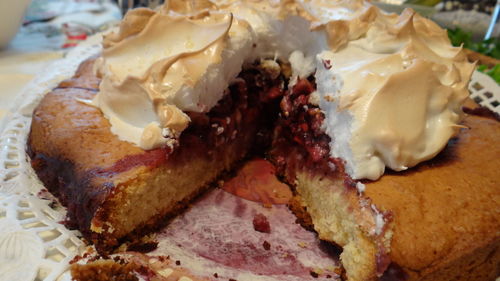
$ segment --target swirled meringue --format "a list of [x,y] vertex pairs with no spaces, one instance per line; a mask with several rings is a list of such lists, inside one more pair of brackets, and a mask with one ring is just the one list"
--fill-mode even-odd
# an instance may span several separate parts
[[165,12],[154,12],[144,9],[140,9],[129,12],[121,25],[120,32],[105,39],[103,55],[96,63],[97,72],[102,78],[99,92],[93,100],[93,104],[99,107],[111,123],[112,130],[119,138],[136,144],[145,149],[150,149],[167,144],[185,129],[191,120],[183,111],[205,112],[214,106],[221,98],[230,81],[240,72],[243,60],[251,49],[252,37],[247,24],[233,19],[231,13],[205,12],[189,15]]
[[379,14],[366,31],[359,39],[348,42],[345,47],[336,52],[326,51],[318,55],[317,72],[316,76],[320,98],[320,106],[325,112],[324,130],[333,138],[330,147],[332,156],[344,159],[347,172],[355,179],[377,179],[383,174],[386,166],[396,171],[401,171],[433,157],[442,150],[449,140],[457,131],[462,115],[461,106],[468,94],[467,85],[475,65],[468,63],[460,48],[455,48],[450,45],[445,31],[433,23],[410,10],[406,10],[401,16]]
[[243,63],[263,58],[270,58],[290,62],[293,71],[289,88],[300,78],[315,75],[320,109],[325,113],[324,130],[331,138],[330,156],[343,159],[348,173],[355,179],[378,179],[387,167],[399,172],[433,157],[443,148],[456,131],[462,116],[461,105],[468,94],[467,85],[475,65],[468,63],[461,49],[452,47],[445,32],[432,22],[415,14],[412,10],[406,10],[401,16],[385,13],[364,0],[296,0],[268,1],[264,0],[190,1],[171,0],[158,11],[139,9],[128,13],[118,33],[105,37],[103,55],[97,64],[97,72],[102,78],[100,91],[93,101],[110,121],[113,131],[119,138],[137,144],[145,150],[170,144],[191,122],[185,112],[208,112],[222,98],[224,91],[241,70]]

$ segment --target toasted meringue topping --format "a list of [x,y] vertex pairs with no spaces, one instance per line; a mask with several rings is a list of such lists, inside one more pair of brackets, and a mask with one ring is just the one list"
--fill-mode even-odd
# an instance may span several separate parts
[[346,47],[337,52],[324,52],[319,56],[320,60],[329,60],[332,66],[329,70],[318,62],[317,77],[319,94],[323,97],[319,105],[326,113],[325,131],[332,137],[331,150],[332,156],[345,159],[347,170],[352,177],[358,179],[365,178],[375,180],[383,174],[386,166],[399,172],[433,157],[444,148],[448,141],[457,131],[457,124],[462,118],[461,104],[468,95],[467,85],[474,66],[468,63],[460,49],[451,46],[444,31],[436,25],[407,9],[401,16],[390,15],[380,15],[362,38],[349,42]]
[[[240,72],[244,54],[251,47],[247,24],[233,20],[231,13],[204,12],[197,14],[183,15],[176,13],[153,12],[145,9],[138,9],[128,13],[118,33],[105,38],[105,48],[102,56],[97,63],[97,72],[102,78],[99,92],[92,102],[101,109],[112,125],[112,131],[122,139],[136,144],[145,149],[151,149],[169,143],[186,128],[190,120],[184,111],[204,112],[214,106],[221,97],[230,80]],[[143,28],[139,32],[137,25]],[[161,132],[170,134],[164,136]]]
[[97,63],[97,72],[102,78],[100,91],[93,101],[110,121],[113,132],[122,139],[137,144],[145,150],[172,143],[191,121],[185,112],[208,112],[222,98],[224,91],[241,70],[243,63],[263,59],[278,59],[290,62],[293,71],[289,87],[299,78],[315,75],[318,89],[314,96],[325,114],[324,130],[333,139],[330,145],[331,157],[343,158],[348,173],[355,179],[376,179],[382,175],[386,166],[398,172],[435,156],[455,132],[462,116],[461,105],[468,94],[467,85],[474,66],[468,63],[461,49],[452,47],[444,31],[430,21],[407,10],[400,16],[384,13],[365,0],[298,0],[266,1],[262,0],[192,1],[170,0],[158,11],[139,9],[129,12],[122,23],[119,32],[105,37],[103,56]]
[[301,15],[307,18],[311,21],[311,30],[323,29],[327,34],[328,44],[331,50],[335,51],[346,45],[349,41],[354,40],[365,34],[367,29],[380,12],[377,8],[366,1],[362,0],[314,0],[310,1],[296,1],[301,3],[300,8],[296,9]]

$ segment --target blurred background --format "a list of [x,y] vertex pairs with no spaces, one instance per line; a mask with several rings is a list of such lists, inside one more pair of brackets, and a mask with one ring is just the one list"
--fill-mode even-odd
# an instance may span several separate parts
[[432,19],[441,26],[448,30],[449,37],[453,45],[464,47],[471,61],[478,61],[478,70],[487,74],[500,84],[500,25],[498,17],[500,10],[500,1],[496,0],[377,0],[372,2],[384,10],[391,12],[399,13],[406,7],[412,8],[421,14]]
[[[21,25],[20,31],[10,44],[17,48],[36,48],[40,44],[45,48],[66,48],[71,47],[80,40],[84,40],[84,34],[88,36],[94,33],[104,30],[117,23],[127,10],[136,7],[149,7],[153,8],[163,3],[165,0],[18,0],[14,1],[0,0],[0,48],[8,48],[7,42],[12,38],[4,39],[3,37],[13,37]],[[464,32],[469,33],[472,40],[481,41],[486,35],[495,13],[495,7],[499,7],[498,0],[371,0],[374,4],[389,12],[400,13],[403,9],[408,7],[412,8],[421,14],[432,19],[445,28],[451,30],[459,29]],[[487,38],[500,37],[500,29],[497,23]],[[42,39],[38,44],[25,44],[26,35],[31,39],[35,37]]]

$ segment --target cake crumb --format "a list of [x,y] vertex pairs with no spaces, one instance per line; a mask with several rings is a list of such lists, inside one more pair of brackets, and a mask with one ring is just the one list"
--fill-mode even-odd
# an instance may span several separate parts
[[267,217],[261,213],[254,215],[253,222],[254,230],[264,233],[270,233],[271,231],[270,225],[268,219],[267,221]]
[[269,242],[268,241],[264,241],[263,246],[264,249],[268,251],[269,249],[270,251],[271,246]]
[[330,60],[325,59],[322,61],[325,68],[326,69],[331,69],[332,65]]
[[270,203],[264,203],[261,205],[265,208],[270,209],[272,208],[272,204]]
[[324,98],[327,102],[334,102],[335,101],[334,97],[333,97],[329,95],[325,95]]
[[302,248],[307,248],[308,244],[306,242],[300,241],[302,242],[297,243],[298,246]]

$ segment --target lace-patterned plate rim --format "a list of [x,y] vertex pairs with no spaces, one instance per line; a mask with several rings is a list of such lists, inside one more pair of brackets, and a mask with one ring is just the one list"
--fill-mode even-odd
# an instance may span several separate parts
[[64,58],[53,63],[46,72],[39,75],[26,86],[16,99],[11,110],[0,124],[0,260],[5,261],[0,267],[0,281],[9,280],[39,280],[48,281],[57,280],[61,274],[68,271],[69,262],[77,255],[82,253],[86,246],[82,240],[79,232],[67,229],[63,223],[66,211],[58,202],[44,187],[37,177],[32,169],[25,151],[25,147],[33,110],[44,95],[58,84],[62,80],[71,76],[83,60],[100,52],[101,35],[95,35],[78,47],[69,52]]
[[[25,145],[31,121],[32,111],[44,95],[53,88],[62,80],[71,76],[81,62],[87,58],[100,52],[101,34],[91,37],[70,52],[62,59],[54,63],[48,71],[38,76],[24,88],[16,100],[11,110],[0,125],[0,256],[4,247],[21,263],[9,265],[20,270],[13,272],[24,275],[15,275],[5,280],[57,280],[59,276],[65,272],[66,279],[69,262],[75,255],[82,253],[85,246],[81,240],[78,232],[69,230],[61,223],[65,215],[65,209],[59,206],[56,199],[50,195],[43,186],[32,169],[25,151]],[[500,114],[500,86],[488,76],[476,71],[473,75],[469,88],[473,99],[478,103]],[[24,268],[21,264],[32,264],[33,270]],[[0,271],[0,280],[4,280],[3,275]],[[17,248],[12,245],[25,245]]]
[[500,114],[500,86],[492,78],[485,74],[478,71],[474,71],[471,81],[469,85],[470,95],[473,100],[480,105],[485,107],[498,114]]

